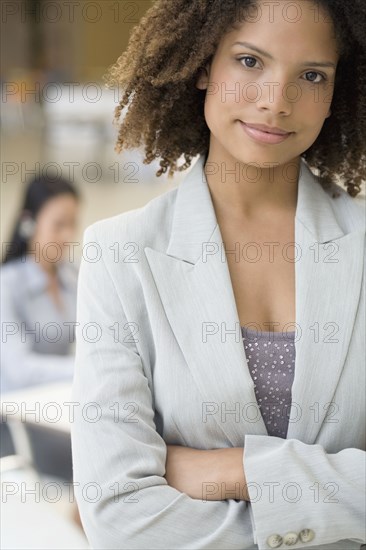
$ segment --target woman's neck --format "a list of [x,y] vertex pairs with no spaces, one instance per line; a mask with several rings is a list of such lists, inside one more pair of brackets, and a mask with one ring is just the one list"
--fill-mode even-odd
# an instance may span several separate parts
[[284,165],[267,168],[260,168],[244,164],[234,159],[226,160],[207,154],[205,158],[204,168],[207,182],[216,211],[220,211],[223,217],[228,217],[250,221],[267,219],[288,214],[295,214],[297,204],[298,182],[300,166],[300,158]]

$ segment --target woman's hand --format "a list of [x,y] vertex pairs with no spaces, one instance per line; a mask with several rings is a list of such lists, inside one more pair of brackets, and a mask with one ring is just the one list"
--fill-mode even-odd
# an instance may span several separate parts
[[210,500],[223,500],[231,498],[238,500],[249,500],[243,466],[243,448],[229,448],[206,450],[202,450],[176,445],[167,445],[166,472],[165,477],[169,485],[195,499]]

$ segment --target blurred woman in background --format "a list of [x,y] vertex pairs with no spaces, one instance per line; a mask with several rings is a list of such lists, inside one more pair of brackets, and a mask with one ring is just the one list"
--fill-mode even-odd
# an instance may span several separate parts
[[[4,256],[0,270],[1,292],[2,347],[0,372],[1,376],[1,393],[4,400],[10,392],[48,383],[72,381],[74,366],[74,325],[76,317],[76,300],[78,269],[73,255],[80,200],[79,192],[69,181],[60,178],[38,177],[32,180],[27,187],[22,207],[16,221],[10,242],[3,244]],[[32,449],[34,467],[40,473],[72,481],[71,444],[69,434],[48,429],[33,423],[24,423]],[[18,452],[6,422],[1,422],[1,457]]]
[[1,312],[3,332],[1,366],[1,393],[40,384],[72,379],[74,359],[74,324],[76,316],[76,297],[78,268],[73,257],[73,242],[79,210],[80,196],[76,188],[67,180],[58,178],[37,177],[30,182],[26,191],[23,206],[16,222],[12,237],[9,243],[5,243],[5,255],[0,269],[1,291]]

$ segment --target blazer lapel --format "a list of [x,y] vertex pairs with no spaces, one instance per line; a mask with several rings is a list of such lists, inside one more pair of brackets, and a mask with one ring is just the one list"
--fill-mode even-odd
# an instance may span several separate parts
[[299,257],[295,264],[297,341],[295,345],[296,351],[295,374],[292,390],[292,405],[287,438],[297,438],[308,444],[315,443],[323,422],[338,422],[337,418],[345,412],[339,408],[341,403],[335,403],[333,398],[345,363],[354,325],[361,292],[364,256],[365,234],[363,229],[346,233],[340,227],[335,216],[332,203],[340,199],[332,199],[322,188],[303,160],[298,189],[298,199],[295,223],[295,238],[299,251]]
[[[231,280],[221,235],[204,172],[205,156],[201,156],[178,187],[170,240],[165,253],[145,246],[145,253],[169,322],[202,397],[202,423],[206,420],[205,412],[212,415],[220,429],[233,446],[238,446],[246,434],[268,435],[254,392],[254,384],[249,372]],[[296,284],[296,319],[298,334],[295,344],[296,358],[288,438],[297,438],[309,443],[314,442],[337,385],[346,356],[359,299],[361,284],[364,234],[360,231],[345,235],[337,223],[329,200],[303,160],[301,167],[295,223],[295,241],[302,254],[295,264]],[[333,339],[339,338],[337,343],[328,343],[334,325],[340,327]],[[338,253],[331,256],[333,239]],[[314,261],[316,250],[319,255],[319,262]],[[340,260],[328,264],[331,258]],[[318,329],[318,338],[313,334]]]

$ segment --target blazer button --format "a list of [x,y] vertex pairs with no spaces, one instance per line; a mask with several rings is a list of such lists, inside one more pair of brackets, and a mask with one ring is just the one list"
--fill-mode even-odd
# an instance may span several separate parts
[[277,548],[282,545],[283,539],[281,536],[277,534],[273,534],[267,538],[267,543],[270,548]]
[[303,529],[299,534],[299,536],[302,542],[309,542],[313,540],[315,536],[315,534],[313,530],[309,529]]
[[284,535],[284,544],[290,546],[296,544],[298,540],[298,534],[295,532],[289,532]]

